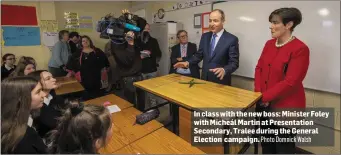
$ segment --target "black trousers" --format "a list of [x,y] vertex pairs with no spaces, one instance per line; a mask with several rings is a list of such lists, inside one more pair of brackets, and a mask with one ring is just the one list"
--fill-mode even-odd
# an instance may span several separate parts
[[138,81],[142,81],[143,79],[142,75],[137,75],[139,76],[135,76],[125,77],[121,80],[123,80],[123,86],[124,96],[128,102],[132,103],[138,110],[143,111],[145,110],[145,95],[144,91],[134,86],[133,83]]
[[[278,133],[277,135],[273,134],[265,134],[259,135],[267,138],[271,138],[275,140],[275,142],[266,142],[262,141],[261,143],[262,149],[262,154],[295,154],[296,152],[296,147],[295,142],[276,142],[276,139],[288,138],[292,138],[296,135],[290,134],[282,134],[279,132],[280,130],[280,128],[285,128],[285,127],[273,125],[261,125],[260,128],[264,130],[269,129],[277,129],[278,131]],[[257,111],[270,111],[270,108],[272,107],[261,107],[261,106],[257,104]],[[269,118],[267,117],[261,117],[260,119],[261,123],[263,121],[269,120]]]

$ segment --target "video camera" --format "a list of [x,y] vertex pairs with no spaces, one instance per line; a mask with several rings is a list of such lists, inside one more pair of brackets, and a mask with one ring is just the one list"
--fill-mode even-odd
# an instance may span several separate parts
[[[115,18],[113,15],[109,14],[104,17],[102,17],[101,21],[98,22],[97,27],[97,32],[100,32],[100,38],[107,39],[111,39],[113,43],[119,44],[121,43],[125,43],[126,41],[126,33],[129,31],[133,31],[136,37],[140,37],[140,31],[142,31],[147,22],[146,21],[146,20],[130,13],[125,13],[120,16],[121,17]],[[127,38],[130,39],[135,39],[133,38]]]

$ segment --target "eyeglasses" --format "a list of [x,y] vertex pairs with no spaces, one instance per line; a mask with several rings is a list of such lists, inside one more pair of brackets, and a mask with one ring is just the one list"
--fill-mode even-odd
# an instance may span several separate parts
[[16,58],[7,58],[9,59],[5,59],[8,60],[16,60]]
[[184,36],[180,36],[178,37],[183,39],[188,37],[186,36],[188,35],[182,35]]

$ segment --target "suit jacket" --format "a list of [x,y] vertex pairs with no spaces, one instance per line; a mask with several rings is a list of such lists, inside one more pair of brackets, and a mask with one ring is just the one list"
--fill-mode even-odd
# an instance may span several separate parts
[[[210,45],[212,34],[212,32],[208,32],[203,34],[200,42],[199,49],[189,61],[190,66],[198,64],[203,59],[202,75],[201,79],[221,84],[227,85],[231,85],[231,75],[239,66],[239,47],[238,38],[232,34],[224,30],[224,31],[217,44],[214,51],[214,53],[211,57],[210,50]],[[225,76],[224,76],[223,80],[218,79],[214,72],[209,71],[209,69],[220,68],[220,67],[224,68],[225,72]]]
[[[172,50],[171,57],[171,61],[170,74],[172,73],[176,73],[176,69],[173,68],[173,65],[178,62],[177,59],[181,57],[181,53],[180,44],[176,44],[178,45],[174,45],[171,49]],[[186,57],[182,57],[183,61],[188,61],[197,51],[197,49],[196,44],[189,42],[188,41],[187,49],[187,53]],[[190,76],[194,78],[198,78],[199,80],[200,76],[199,68],[198,64],[194,64],[189,67],[191,72]]]
[[310,52],[308,46],[297,38],[282,47],[278,48],[275,45],[277,39],[272,39],[267,42],[264,47],[261,55],[258,61],[255,71],[255,82],[254,84],[256,92],[262,92],[262,102],[270,102],[270,108],[305,108],[306,106],[306,102],[305,93],[303,85],[303,81],[307,73],[309,65],[309,56]]

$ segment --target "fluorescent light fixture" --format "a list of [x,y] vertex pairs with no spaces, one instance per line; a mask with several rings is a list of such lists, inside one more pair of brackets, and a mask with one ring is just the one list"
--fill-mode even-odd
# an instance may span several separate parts
[[318,11],[319,15],[324,16],[328,16],[329,14],[329,10],[327,8],[323,8]]
[[246,22],[251,22],[255,21],[255,19],[250,17],[242,16],[241,17],[240,15],[239,20]]

